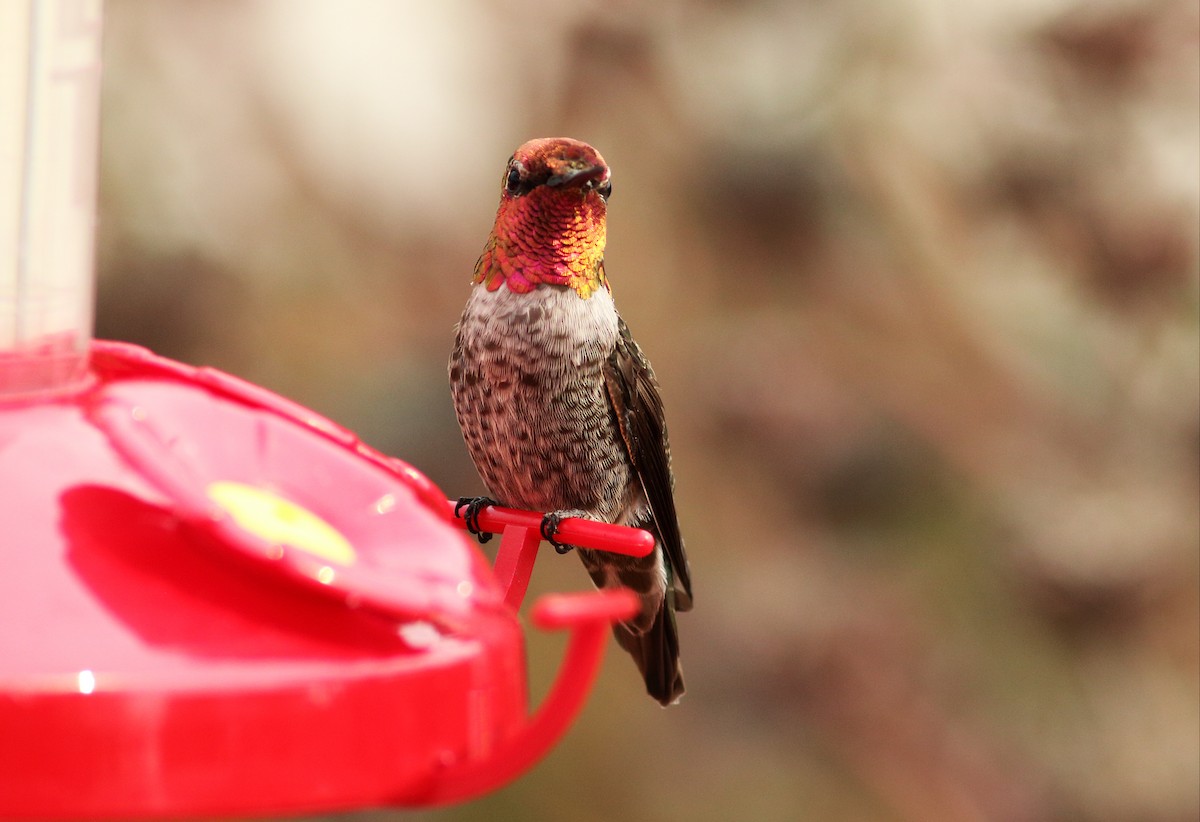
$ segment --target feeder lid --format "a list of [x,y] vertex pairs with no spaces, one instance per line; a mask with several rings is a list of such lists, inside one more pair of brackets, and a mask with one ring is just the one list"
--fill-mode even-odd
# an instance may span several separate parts
[[414,468],[367,448],[351,432],[292,402],[219,371],[191,368],[128,346],[98,343],[93,361],[96,373],[119,377],[106,380],[86,398],[88,419],[105,434],[113,448],[167,499],[174,513],[193,528],[211,534],[214,548],[228,550],[268,567],[273,574],[312,591],[395,619],[426,619],[445,625],[480,607],[500,608],[502,597],[482,556],[448,528],[444,495]]

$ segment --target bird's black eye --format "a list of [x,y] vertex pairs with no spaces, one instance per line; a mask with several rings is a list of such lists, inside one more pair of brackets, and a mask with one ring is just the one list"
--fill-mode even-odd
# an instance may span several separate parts
[[505,188],[508,193],[512,195],[517,195],[520,191],[522,187],[523,175],[523,169],[520,163],[514,161],[510,164],[505,181]]
[[612,188],[611,180],[607,181],[596,189],[600,196],[606,200],[611,196]]

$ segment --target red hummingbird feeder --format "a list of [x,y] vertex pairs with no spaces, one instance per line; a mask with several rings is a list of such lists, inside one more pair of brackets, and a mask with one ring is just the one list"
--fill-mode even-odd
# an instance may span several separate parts
[[[32,819],[165,818],[319,812],[374,806],[442,804],[476,797],[518,777],[552,747],[577,715],[601,662],[611,624],[637,610],[634,595],[621,590],[545,596],[530,609],[534,626],[571,633],[557,679],[536,712],[528,709],[523,631],[518,615],[540,541],[539,514],[485,509],[479,525],[502,536],[494,569],[464,533],[451,503],[418,471],[363,444],[351,432],[281,397],[216,370],[186,366],[125,343],[89,341],[94,124],[85,101],[97,95],[100,4],[34,1],[0,11],[0,57],[23,65],[34,105],[13,113],[35,139],[19,159],[23,196],[15,226],[0,224],[18,252],[0,258],[9,292],[0,295],[0,559],[0,817]],[[568,519],[559,534],[573,544],[638,555],[651,551],[654,539],[644,531]]]

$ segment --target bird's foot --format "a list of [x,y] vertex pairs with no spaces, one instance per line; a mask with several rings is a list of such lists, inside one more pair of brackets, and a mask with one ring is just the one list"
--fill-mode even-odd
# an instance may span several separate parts
[[477,497],[460,497],[455,506],[454,511],[455,517],[461,516],[466,526],[467,531],[476,537],[481,545],[486,543],[495,535],[481,530],[478,519],[482,510],[490,506],[498,505],[497,501],[485,496]]
[[559,542],[556,538],[558,529],[563,519],[586,517],[586,513],[580,510],[561,510],[545,513],[540,526],[541,536],[561,555],[570,552],[575,546]]

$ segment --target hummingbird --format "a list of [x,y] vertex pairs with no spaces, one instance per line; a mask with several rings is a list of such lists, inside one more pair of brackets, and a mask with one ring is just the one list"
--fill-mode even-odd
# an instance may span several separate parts
[[649,694],[665,707],[684,694],[675,614],[692,608],[690,571],[676,514],[670,452],[659,385],[650,365],[616,309],[604,266],[607,204],[612,191],[609,166],[592,146],[570,138],[542,138],[523,143],[506,163],[495,224],[474,269],[473,285],[456,332],[448,369],[454,407],[469,452],[491,497],[462,498],[468,527],[478,536],[477,516],[488,503],[544,512],[541,535],[562,554],[574,549],[555,540],[561,520],[576,517],[646,529],[656,537],[652,554],[638,558],[578,547],[576,551],[597,587],[624,586],[639,595],[640,610],[631,620],[614,625],[615,638],[637,663]]

